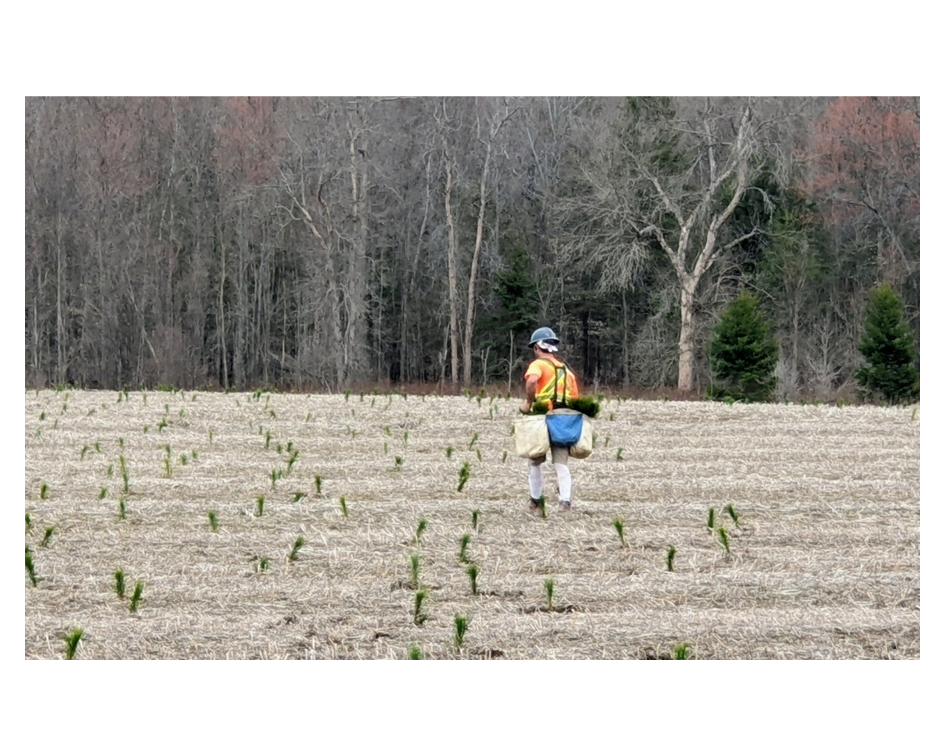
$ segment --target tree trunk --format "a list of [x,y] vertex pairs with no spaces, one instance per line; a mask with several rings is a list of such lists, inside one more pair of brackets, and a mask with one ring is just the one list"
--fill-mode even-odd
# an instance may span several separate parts
[[456,239],[451,206],[452,174],[450,158],[447,154],[446,161],[445,209],[448,228],[448,282],[449,316],[450,359],[451,373],[451,382],[455,384],[458,380],[459,371],[458,366],[458,320],[456,294]]
[[693,327],[692,320],[695,289],[697,284],[696,278],[686,276],[681,282],[680,311],[680,332],[678,344],[678,380],[677,385],[680,390],[691,391],[693,386]]

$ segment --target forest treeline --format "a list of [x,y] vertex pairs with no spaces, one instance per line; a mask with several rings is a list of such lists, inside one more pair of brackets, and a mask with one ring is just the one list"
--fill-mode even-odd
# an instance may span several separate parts
[[25,369],[27,386],[62,384],[113,389],[150,386],[320,389],[379,383],[437,383],[441,389],[520,379],[531,331],[542,324],[556,328],[566,357],[588,386],[665,387],[700,392],[711,382],[705,348],[724,308],[745,288],[759,299],[779,344],[777,375],[781,396],[832,398],[853,385],[868,290],[887,281],[899,296],[919,341],[919,99],[915,97],[775,98],[29,98],[25,101]]

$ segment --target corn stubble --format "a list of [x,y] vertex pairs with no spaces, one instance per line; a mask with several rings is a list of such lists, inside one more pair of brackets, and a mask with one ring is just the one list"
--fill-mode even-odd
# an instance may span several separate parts
[[[71,391],[65,414],[63,395],[44,389],[25,393],[26,541],[32,564],[25,573],[25,658],[63,658],[59,635],[76,623],[95,633],[77,645],[79,658],[406,658],[413,643],[425,658],[530,658],[645,659],[648,647],[668,659],[683,642],[700,658],[919,658],[919,421],[912,408],[746,405],[604,399],[596,422],[600,443],[591,458],[570,462],[575,481],[574,512],[566,518],[551,506],[544,521],[528,514],[527,468],[509,432],[520,398],[476,401],[462,396],[373,396],[282,394],[166,392],[147,402],[139,391],[101,409],[101,392]],[[395,475],[393,456],[380,456],[381,438],[406,460]],[[133,632],[149,642],[129,642],[129,613],[138,583]],[[455,617],[476,625],[457,645]],[[114,575],[119,561],[125,571],[122,599]],[[545,464],[545,491],[553,492],[554,470]],[[469,535],[465,563],[457,558],[464,534]],[[550,600],[542,580],[554,575]],[[128,519],[115,519],[126,500]],[[288,559],[301,533],[306,542]]]

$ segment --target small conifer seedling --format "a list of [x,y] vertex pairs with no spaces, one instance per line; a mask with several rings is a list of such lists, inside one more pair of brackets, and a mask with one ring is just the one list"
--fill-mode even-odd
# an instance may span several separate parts
[[28,544],[25,547],[25,568],[33,587],[37,587],[38,580],[35,569],[32,552]]
[[426,590],[417,590],[415,593],[413,623],[419,626],[423,624],[428,618],[422,611],[422,605],[427,596]]
[[467,563],[469,560],[466,551],[470,541],[471,537],[469,533],[464,533],[460,541],[459,561],[462,563]]
[[422,536],[427,527],[428,523],[425,518],[421,518],[419,521],[416,529],[415,538],[416,545],[419,547],[421,543]]
[[31,532],[32,528],[32,522],[30,513],[26,512],[25,515],[25,533],[27,534]]
[[48,547],[53,534],[55,530],[55,526],[48,526],[45,530],[43,538],[40,545],[44,548]]
[[554,580],[550,578],[544,581],[544,585],[546,596],[546,608],[549,612],[553,611],[553,602]]
[[479,509],[474,509],[471,514],[472,524],[472,529],[477,532],[479,531],[479,517],[481,513]]
[[415,590],[419,589],[420,585],[419,579],[420,565],[420,555],[416,553],[412,553],[410,556],[411,576],[410,587]]
[[119,599],[124,599],[126,587],[125,580],[125,576],[122,570],[120,568],[114,572],[115,586],[115,592]]
[[715,507],[710,507],[708,511],[707,527],[710,531],[714,530],[715,524]]
[[49,493],[49,488],[47,483],[43,482],[40,487],[40,500],[47,500]]
[[728,535],[724,527],[720,526],[717,531],[720,542],[726,553],[726,554],[730,554],[730,549]]
[[677,660],[687,660],[692,659],[690,647],[685,643],[681,643],[674,647],[672,659]]
[[473,564],[470,564],[467,569],[467,573],[470,579],[471,591],[473,595],[478,595],[477,580],[479,571],[477,565]]
[[615,518],[613,525],[618,535],[622,548],[626,548],[626,542],[624,532],[624,525],[623,521],[619,518]]
[[668,550],[666,558],[666,562],[668,571],[673,572],[674,570],[674,561],[676,554],[676,548],[671,545]]
[[469,480],[471,468],[470,464],[467,460],[463,465],[459,472],[459,484],[457,490],[459,492],[461,492],[463,488]]
[[347,507],[345,497],[341,495],[339,502],[342,514],[344,518],[348,518],[349,514],[349,511]]
[[725,509],[726,512],[731,518],[736,527],[736,528],[740,528],[738,515],[736,512],[732,503],[729,503]]
[[[408,654],[408,660],[423,660],[423,656],[422,651],[420,647],[416,645],[411,645]],[[363,393],[362,396],[363,399]]]
[[258,516],[262,516],[264,513],[264,504],[265,500],[263,495],[260,495],[256,500],[257,507],[256,514]]
[[208,518],[211,531],[216,532],[218,528],[219,524],[217,512],[212,510],[208,512]]
[[468,618],[460,615],[454,615],[454,640],[457,650],[461,648],[464,642],[465,636],[469,626]]
[[84,633],[81,628],[76,628],[62,636],[66,646],[65,653],[65,660],[73,660],[77,653],[79,644],[82,638]]
[[300,535],[295,541],[288,557],[289,561],[292,562],[297,561],[300,549],[305,545],[305,541],[304,537]]
[[139,605],[142,600],[144,584],[141,581],[136,582],[130,603],[130,613],[137,613]]
[[124,499],[120,497],[118,504],[118,519],[123,521],[126,517],[126,503]]

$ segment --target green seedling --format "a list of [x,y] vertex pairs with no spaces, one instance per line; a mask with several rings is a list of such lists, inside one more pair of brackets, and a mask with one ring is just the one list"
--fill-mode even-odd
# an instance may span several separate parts
[[297,561],[300,549],[305,545],[305,541],[304,537],[300,535],[295,541],[288,557],[289,561],[292,562]]
[[508,454],[507,450],[504,450],[502,456],[502,463],[505,463],[507,458],[507,454]]
[[339,502],[342,514],[344,518],[349,518],[349,513],[344,496],[340,496]]
[[478,461],[482,462],[482,453],[480,448],[476,448],[475,450]]
[[[408,652],[408,660],[423,660],[423,656],[422,651],[419,646],[412,644]],[[363,399],[363,393],[362,396]]]
[[208,511],[208,518],[210,527],[212,532],[216,532],[219,526],[218,515],[216,511]]
[[475,432],[471,440],[468,445],[469,450],[472,450],[474,445],[475,445],[478,440],[479,436],[478,432]]
[[419,521],[416,529],[415,538],[416,545],[419,547],[421,543],[422,536],[427,527],[428,523],[425,518],[421,518]]
[[179,458],[182,466],[186,466],[187,465],[189,460],[187,455],[185,454],[181,454]]
[[286,473],[290,472],[297,459],[299,455],[299,452],[296,448],[291,454],[287,462]]
[[40,545],[45,548],[49,546],[50,541],[55,530],[55,526],[48,526],[45,530],[43,538]]
[[447,459],[450,459],[454,450],[454,446],[447,446],[446,449],[446,455]]
[[25,568],[33,587],[37,587],[38,580],[35,569],[32,552],[28,544],[25,547]]
[[163,461],[165,473],[165,477],[172,478],[172,470],[171,459],[169,454],[164,457]]
[[66,646],[65,653],[65,660],[73,660],[77,653],[79,644],[82,638],[84,633],[81,628],[76,628],[67,633],[62,635],[61,637],[64,641]]
[[460,541],[459,561],[462,563],[467,563],[469,560],[466,551],[470,541],[471,537],[469,533],[464,533]]
[[260,557],[256,564],[256,571],[259,573],[265,572],[268,569],[270,562],[269,558],[265,557]]
[[710,531],[714,530],[715,524],[715,507],[710,507],[708,511],[707,527]]
[[257,506],[256,513],[257,516],[262,516],[264,513],[264,509],[265,499],[263,495],[257,496],[256,503]]
[[395,469],[401,469],[403,464],[403,459],[399,456],[395,456],[394,460],[395,464]]
[[405,430],[403,436],[403,445],[406,446],[408,442],[409,432],[408,430]]
[[414,624],[420,626],[429,618],[422,612],[422,605],[427,596],[426,590],[417,590],[415,594],[414,607],[414,613],[413,618]]
[[674,561],[676,554],[676,548],[671,545],[668,550],[666,558],[666,562],[668,571],[674,572]]
[[314,479],[315,484],[316,488],[316,495],[321,495],[321,489],[322,479],[320,475],[316,475]]
[[162,417],[159,422],[157,427],[158,427],[159,432],[163,432],[163,430],[168,424],[166,418],[167,417]]
[[415,590],[419,589],[420,585],[419,579],[420,563],[420,555],[416,553],[412,553],[410,556],[411,578],[410,587]]
[[479,517],[481,513],[479,509],[474,509],[471,514],[472,524],[472,528],[475,532],[479,531],[478,523],[479,521]]
[[740,528],[738,515],[736,512],[732,503],[729,503],[725,509],[726,513],[730,516],[736,527],[736,528]]
[[728,535],[724,527],[720,526],[717,531],[720,542],[725,550],[726,554],[730,554],[730,549]]
[[460,615],[454,615],[454,642],[458,650],[462,647],[469,624],[468,618]]
[[264,447],[267,451],[269,449],[271,440],[271,433],[268,429],[265,434],[265,442]]
[[119,599],[124,599],[126,590],[125,577],[123,572],[120,568],[114,572],[115,586],[115,592]]
[[457,490],[459,492],[461,492],[463,488],[469,480],[471,468],[470,464],[467,460],[463,465],[459,472],[459,484]]
[[623,447],[619,447],[617,451],[615,459],[617,460],[615,461],[622,461],[623,459]]
[[25,533],[27,534],[31,532],[32,528],[32,522],[30,513],[26,512],[25,515]]
[[124,499],[120,497],[118,504],[118,519],[123,521],[126,517],[126,503]]
[[40,487],[40,500],[47,500],[49,493],[49,488],[47,483],[43,482]]
[[108,490],[106,487],[102,487],[100,490],[98,497],[99,500],[103,500],[106,498]]
[[553,603],[554,580],[550,578],[544,581],[544,585],[546,596],[546,608],[549,612],[553,611]]
[[384,440],[383,447],[383,453],[386,455],[388,452],[389,447],[388,446],[388,442]]
[[620,518],[616,518],[613,522],[613,525],[618,535],[622,548],[626,548],[626,542],[624,532],[624,523]]
[[283,450],[283,446],[281,442],[276,443],[276,450],[277,454],[281,454]]
[[544,495],[540,495],[537,502],[540,514],[542,519],[547,519],[546,500]]
[[467,570],[467,574],[469,575],[471,587],[471,591],[473,595],[478,595],[477,583],[478,571],[478,567],[474,564],[470,564]]
[[80,460],[84,460],[84,458],[89,450],[90,447],[88,445],[84,445],[80,453]]
[[142,599],[144,585],[141,581],[137,581],[130,602],[130,613],[137,613],[138,607]]
[[293,494],[293,503],[297,503],[306,496],[305,492],[297,491]]
[[107,468],[107,469],[106,473],[108,478],[112,478],[114,475],[114,466],[111,462]]
[[690,647],[685,643],[681,643],[674,647],[672,659],[677,660],[688,660],[692,658]]

